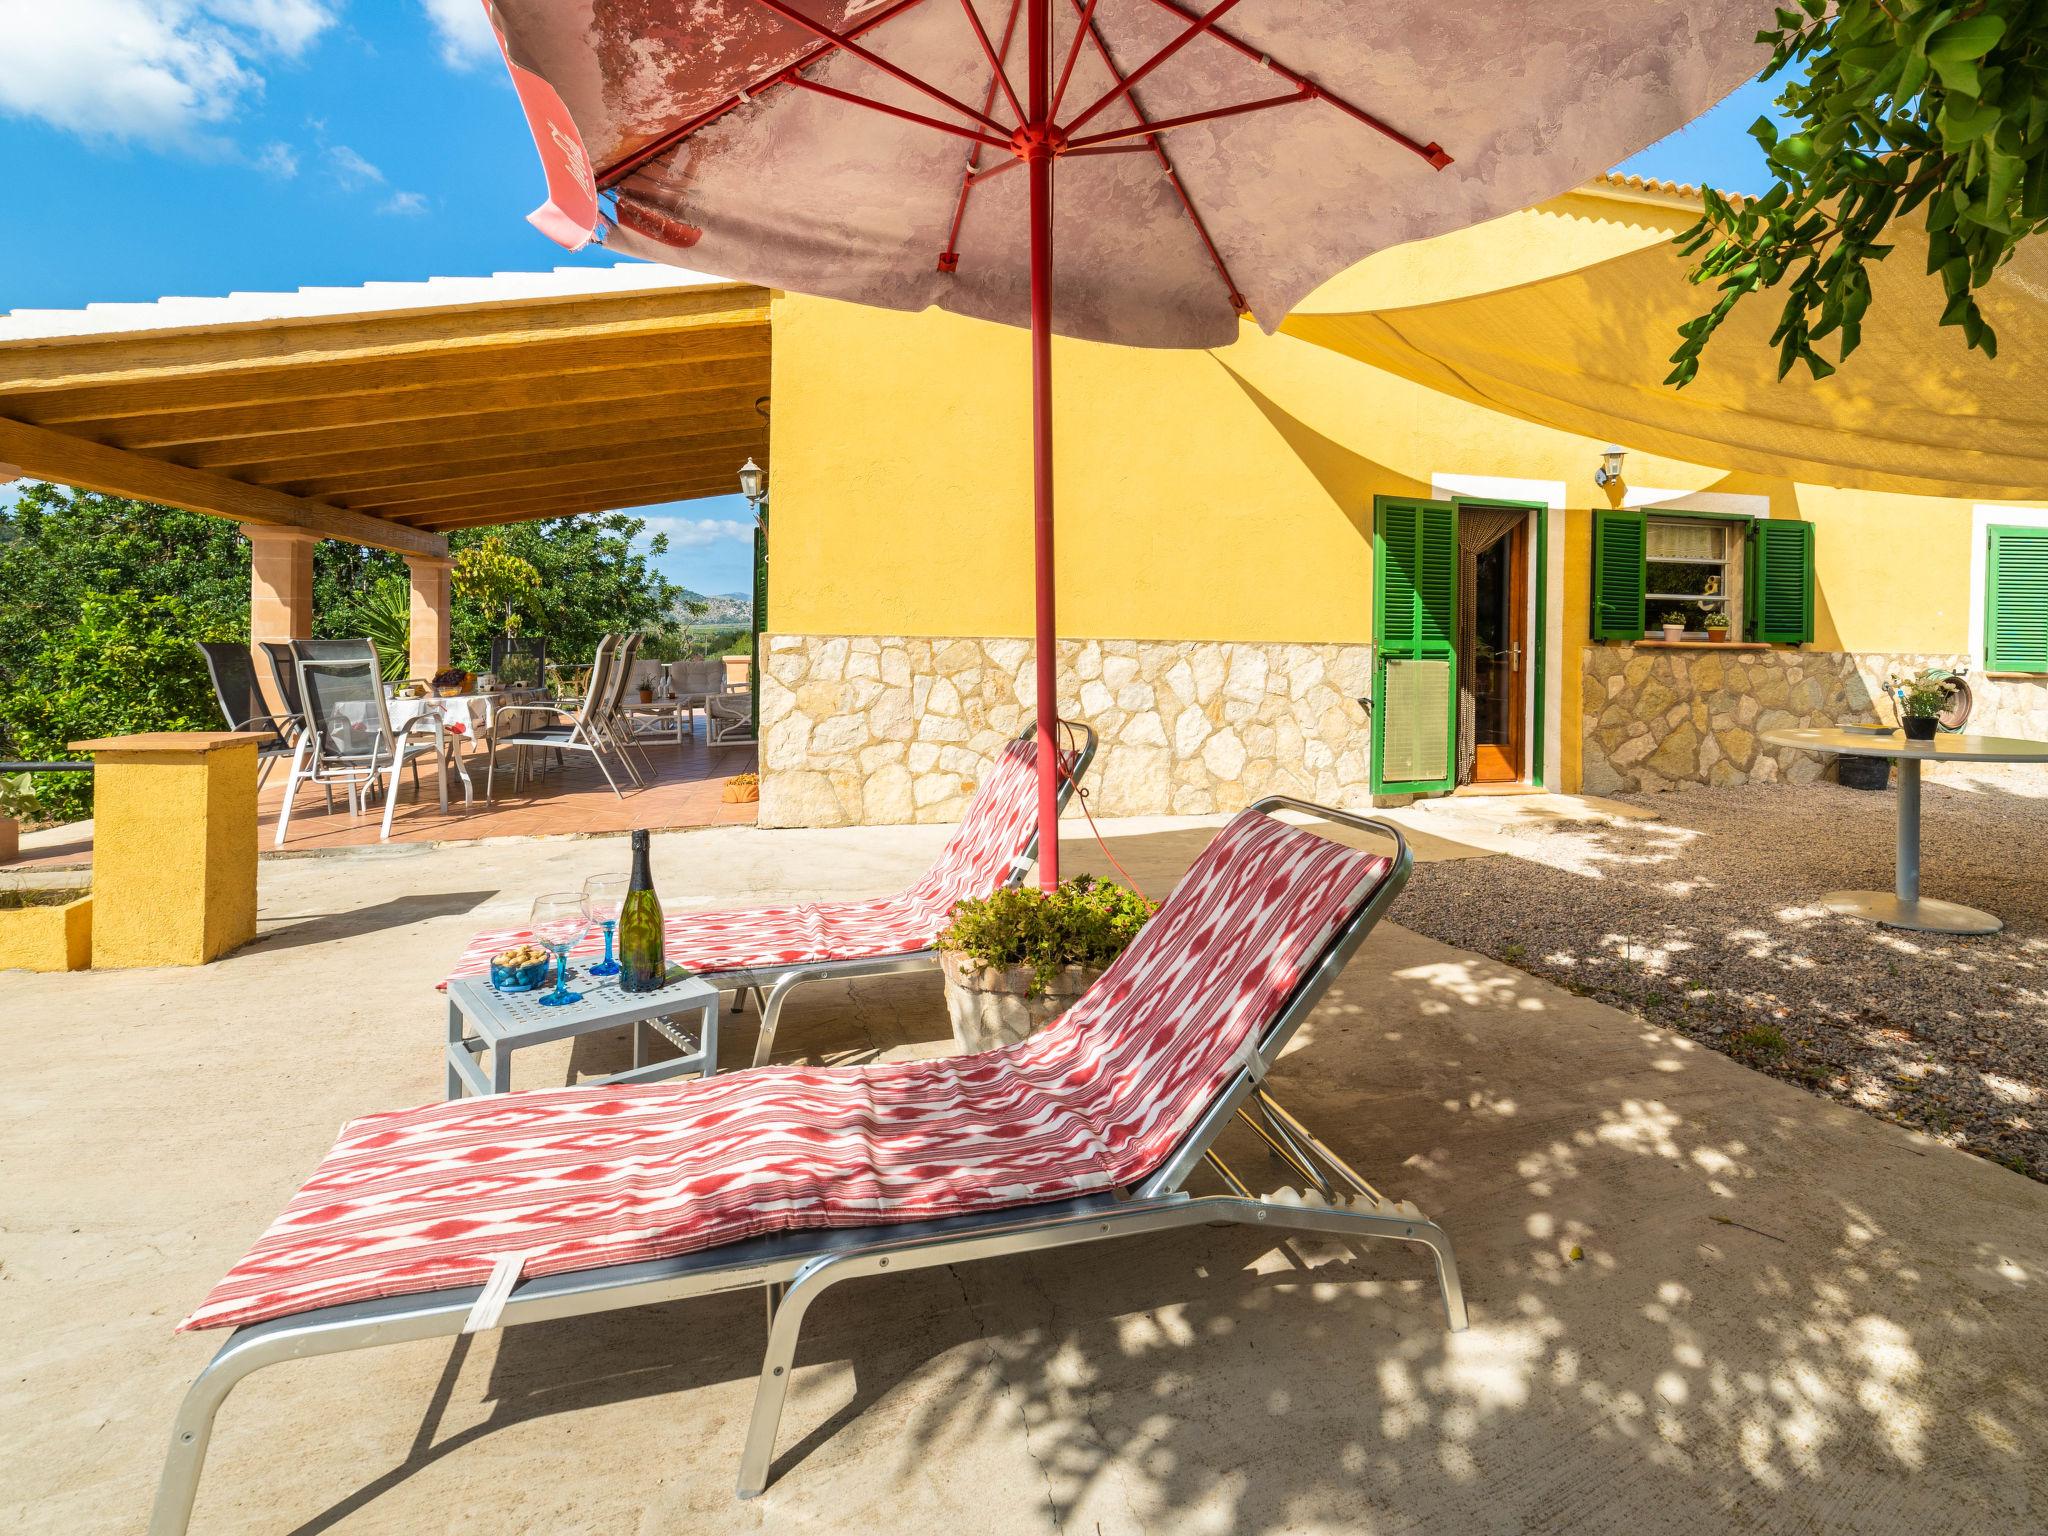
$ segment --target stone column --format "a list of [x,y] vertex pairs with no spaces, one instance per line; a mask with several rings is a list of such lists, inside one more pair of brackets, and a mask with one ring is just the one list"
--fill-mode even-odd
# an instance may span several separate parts
[[451,634],[450,605],[452,560],[446,557],[405,556],[411,580],[409,677],[428,678],[451,665]]
[[[245,523],[240,527],[252,546],[252,569],[250,614],[252,643],[311,638],[313,620],[313,548],[320,536],[302,529]],[[255,655],[255,674],[272,711],[282,713],[282,701],[275,697],[268,659],[258,650]]]
[[92,901],[92,965],[96,968],[205,964],[255,937],[257,735],[226,732],[160,732],[73,742],[70,749],[93,753],[95,802]]

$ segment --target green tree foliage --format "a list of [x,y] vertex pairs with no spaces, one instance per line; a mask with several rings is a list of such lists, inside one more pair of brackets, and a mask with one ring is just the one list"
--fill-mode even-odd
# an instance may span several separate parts
[[1929,238],[1928,272],[1941,278],[1945,300],[1939,323],[1960,328],[1967,345],[1995,356],[1997,342],[1976,298],[2020,241],[2048,225],[2048,0],[1838,0],[1798,0],[1802,10],[1778,9],[1778,27],[1758,35],[1773,51],[1764,77],[1788,76],[1778,104],[1792,124],[1788,134],[1766,117],[1751,127],[1777,182],[1763,197],[1737,203],[1709,191],[1702,220],[1678,239],[1686,254],[1700,256],[1692,279],[1720,289],[1712,309],[1684,325],[1667,382],[1681,387],[1696,375],[1702,350],[1737,303],[1760,290],[1784,287],[1784,306],[1776,333],[1780,377],[1802,360],[1816,379],[1835,371],[1815,345],[1833,339],[1837,361],[1855,350],[1871,293],[1867,267],[1892,249],[1883,239],[1891,222],[1919,211]]
[[525,623],[520,609],[521,601],[530,599],[541,587],[540,573],[532,563],[508,550],[503,534],[492,533],[454,550],[452,582],[454,592],[481,610],[486,615],[502,614],[502,630],[507,635],[518,635]]
[[[115,594],[86,593],[72,622],[53,629],[0,696],[0,720],[4,720],[12,751],[31,761],[70,758],[70,741],[144,731],[222,729],[222,722],[208,673],[193,640],[239,638],[230,626],[210,624],[180,598],[146,596],[132,590]],[[90,814],[90,779],[83,775],[45,774],[32,778],[32,800],[38,816],[66,821]]]
[[[194,639],[248,640],[249,547],[231,521],[133,500],[29,482],[11,506],[0,504],[0,758],[69,757],[62,743],[89,736],[158,729],[217,728],[218,713]],[[551,655],[570,660],[592,656],[601,633],[638,629],[670,636],[681,589],[661,576],[649,559],[666,551],[658,535],[644,554],[633,547],[645,524],[628,514],[612,514],[454,533],[450,542],[457,553],[489,541],[533,570],[539,582],[516,599],[526,632],[546,638]],[[399,555],[323,541],[314,547],[314,632],[326,638],[370,634],[396,677],[406,672],[410,615],[406,568]],[[481,671],[505,614],[457,594],[453,607],[455,653],[463,663]],[[70,817],[88,809],[89,781],[76,774],[35,779],[38,814]]]

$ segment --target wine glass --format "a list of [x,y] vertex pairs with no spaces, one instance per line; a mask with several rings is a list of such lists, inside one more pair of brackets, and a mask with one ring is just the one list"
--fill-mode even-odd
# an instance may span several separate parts
[[557,958],[557,975],[555,990],[538,1000],[542,1006],[564,1006],[581,1000],[582,994],[566,989],[568,949],[588,930],[581,893],[554,893],[537,897],[531,909],[530,926],[536,938],[555,951]]
[[628,877],[613,874],[589,876],[583,884],[583,913],[589,922],[601,926],[604,934],[604,956],[602,962],[588,968],[592,977],[617,975],[621,968],[614,957],[613,944],[615,929],[629,885]]

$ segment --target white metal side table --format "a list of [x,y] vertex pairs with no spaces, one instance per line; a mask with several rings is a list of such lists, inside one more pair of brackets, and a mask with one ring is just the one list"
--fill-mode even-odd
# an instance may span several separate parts
[[[623,992],[616,976],[594,977],[585,970],[571,979],[582,1000],[560,1007],[542,1007],[539,1000],[552,989],[552,980],[531,992],[505,993],[493,988],[487,976],[459,978],[448,983],[447,995],[446,1096],[450,1101],[469,1093],[482,1096],[510,1091],[512,1054],[519,1049],[622,1027],[632,1028],[633,1062],[631,1069],[591,1081],[604,1084],[650,1082],[690,1073],[709,1078],[716,1071],[720,995],[717,988],[673,966],[670,981],[656,992]],[[658,1034],[682,1054],[649,1062],[649,1034]],[[698,1016],[694,1037],[675,1017],[693,1013]],[[481,1058],[490,1056],[488,1075]]]

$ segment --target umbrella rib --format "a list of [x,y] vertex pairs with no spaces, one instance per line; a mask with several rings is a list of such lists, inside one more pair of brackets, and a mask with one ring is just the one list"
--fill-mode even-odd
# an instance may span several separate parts
[[1084,38],[1093,30],[1091,18],[1099,0],[1086,0],[1086,4],[1079,7],[1079,17],[1064,65],[1056,86],[1047,115],[1052,120],[1057,120],[1060,107],[1077,61]]
[[[789,63],[768,72],[723,101],[661,135],[624,158],[599,171],[595,179],[600,190],[610,190],[631,173],[692,134],[774,86],[788,83],[795,74],[835,51],[837,45],[828,43],[812,48]],[[857,38],[873,31],[897,16],[922,4],[925,0],[899,0],[848,31],[848,37]]]
[[[1120,98],[1128,98],[1132,88],[1197,37],[1210,30],[1218,19],[1238,4],[1240,0],[1218,0],[1211,9],[1195,19],[1178,35],[1155,53],[1110,91],[1089,106],[1063,127],[1068,136]],[[757,0],[758,4],[769,0]]]
[[784,0],[752,0],[758,5],[785,20],[810,32],[904,84],[980,124],[991,133],[1004,136],[1004,144],[1012,129],[857,43],[850,35],[838,33],[802,14]]
[[[1453,162],[1437,143],[1421,143],[1342,97],[1318,85],[1220,26],[1208,27],[1209,34],[1244,57],[1253,61],[1299,88],[1307,89],[1336,108],[1430,162],[1434,168],[1441,169]],[[1149,0],[1152,4],[1186,21],[1199,19],[1175,0]]]
[[[945,246],[938,259],[937,270],[942,273],[956,272],[958,267],[958,240],[969,196],[974,186],[996,172],[981,173],[980,168],[981,148],[977,145],[969,154]],[[1012,0],[995,63],[998,73],[1011,45],[1022,0]],[[984,93],[983,111],[992,108],[997,81],[992,77]],[[1023,163],[1012,158],[996,170]]]
[[1311,88],[1150,122],[1141,121],[1139,125],[1086,136],[1069,142],[1068,151],[1100,145],[1122,139],[1147,137],[1192,124],[1313,100],[1316,95]]
[[[1126,77],[1120,71],[1092,17],[1095,0],[1069,0],[1078,13],[1076,40],[1085,32],[1110,75],[1124,89],[1128,105],[1141,127],[1125,133],[1092,136],[1101,142],[1068,142],[1066,153],[1090,154],[1111,153],[1148,147],[1157,158],[1184,211],[1210,257],[1236,314],[1249,314],[1249,307],[1233,278],[1220,251],[1201,218],[1157,134],[1158,124],[1150,124]],[[1142,137],[1142,143],[1134,145],[1112,143],[1106,141],[1127,136]]]
[[[1025,113],[1008,79],[1001,60],[991,42],[975,8],[975,0],[959,0],[970,23],[978,43],[992,70],[992,85],[999,86],[1019,125],[1025,121]],[[984,114],[993,103],[989,101],[984,104]],[[1012,17],[1016,13],[1013,4]]]

